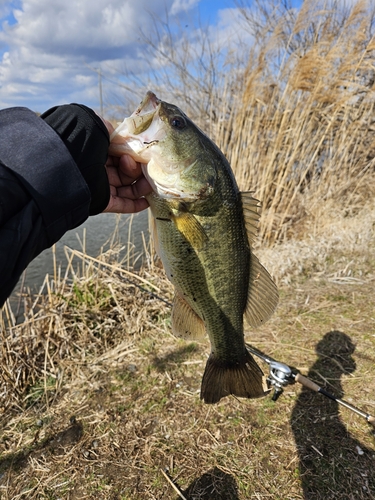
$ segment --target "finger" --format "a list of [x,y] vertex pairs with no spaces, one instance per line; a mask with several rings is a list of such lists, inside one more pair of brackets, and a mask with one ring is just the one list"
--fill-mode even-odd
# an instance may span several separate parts
[[119,162],[119,158],[111,155],[109,155],[106,162],[106,167],[113,166],[118,168]]
[[141,198],[133,200],[115,195],[111,195],[109,203],[107,207],[103,212],[120,213],[125,214],[136,213],[148,208],[149,204],[145,198]]
[[108,179],[109,184],[113,186],[118,187],[122,186],[123,184],[122,180],[120,178],[118,168],[114,166],[106,165],[106,167]]
[[132,184],[128,186],[121,186],[117,188],[117,195],[123,198],[128,198],[134,200],[145,196],[151,192],[152,188],[146,178],[142,176],[142,177]]
[[[119,173],[120,177],[123,181],[124,184],[128,184],[140,177],[142,173],[142,168],[140,163],[135,161],[131,156],[127,155],[123,155],[119,160]],[[131,178],[131,182],[127,181]]]

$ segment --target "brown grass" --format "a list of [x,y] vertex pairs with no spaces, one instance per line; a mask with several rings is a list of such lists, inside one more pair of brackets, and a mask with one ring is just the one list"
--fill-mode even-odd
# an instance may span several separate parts
[[332,208],[349,211],[357,210],[367,198],[374,196],[375,139],[374,116],[375,95],[374,74],[375,41],[371,31],[373,19],[366,2],[357,2],[345,16],[337,5],[335,10],[320,10],[321,2],[306,1],[294,23],[287,17],[279,19],[271,35],[261,37],[252,49],[248,65],[240,80],[225,87],[226,92],[218,108],[218,126],[212,129],[213,137],[227,155],[242,189],[254,191],[263,204],[264,214],[260,235],[265,242],[279,241],[283,238],[305,233],[305,223],[314,219],[318,224],[323,205],[328,212]]
[[[65,276],[57,268],[37,296],[22,296],[26,319],[17,325],[9,303],[0,312],[1,357],[0,370],[0,498],[6,500],[25,499],[94,499],[99,500],[190,499],[370,500],[375,498],[375,435],[365,420],[322,396],[296,385],[289,386],[275,404],[270,397],[251,401],[225,397],[218,405],[203,405],[198,395],[209,346],[176,340],[170,333],[171,286],[148,253],[139,273],[117,259],[116,247],[95,259],[77,251],[67,251],[68,264]],[[373,73],[374,45],[363,1],[344,14],[339,8],[321,10],[317,2],[305,1],[300,16],[269,16],[266,22],[244,17],[250,29],[256,29],[258,43],[247,60],[246,69],[213,91],[198,118],[231,160],[241,188],[254,190],[264,207],[257,253],[278,282],[281,299],[277,313],[260,330],[247,332],[247,340],[266,353],[297,368],[324,387],[371,414],[375,414],[374,352],[375,344],[374,172]],[[217,117],[207,124],[207,116],[214,109]],[[195,79],[195,91],[199,94],[199,82]]]
[[[0,494],[4,500],[23,499],[201,499],[375,499],[375,437],[365,420],[301,386],[289,386],[275,404],[269,397],[251,401],[226,398],[217,405],[204,405],[199,399],[200,383],[209,348],[207,344],[191,344],[171,337],[169,321],[172,290],[162,271],[155,264],[137,273],[115,264],[111,252],[95,259],[73,250],[74,258],[81,262],[82,275],[46,280],[46,292],[27,305],[25,321],[19,325],[5,325],[12,316],[7,307],[2,312],[2,356],[0,374],[1,393]],[[372,298],[375,291],[374,257],[368,250],[374,243],[373,217],[375,209],[368,206],[368,210],[330,227],[335,238],[317,234],[317,247],[311,246],[311,239],[285,243],[264,252],[263,258],[270,264],[279,282],[281,297],[279,309],[270,322],[261,329],[247,334],[248,341],[273,357],[298,368],[319,384],[371,414],[375,414],[375,387],[373,374],[375,338],[375,323]],[[367,238],[357,243],[362,232]]]

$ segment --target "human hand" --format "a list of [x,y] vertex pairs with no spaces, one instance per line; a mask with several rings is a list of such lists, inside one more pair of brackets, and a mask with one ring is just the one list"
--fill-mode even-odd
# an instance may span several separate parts
[[[104,212],[121,213],[135,213],[146,209],[149,205],[144,196],[150,193],[152,189],[142,172],[141,164],[128,155],[124,154],[121,156],[116,156],[110,155],[107,160],[106,167],[110,188],[110,200]],[[107,128],[110,136],[114,130],[113,124],[101,117]]]
[[135,213],[146,209],[149,205],[144,196],[150,193],[152,189],[142,172],[141,164],[128,155],[122,155],[121,157],[109,156],[106,165],[107,172],[110,188],[110,200],[104,212],[121,213]]

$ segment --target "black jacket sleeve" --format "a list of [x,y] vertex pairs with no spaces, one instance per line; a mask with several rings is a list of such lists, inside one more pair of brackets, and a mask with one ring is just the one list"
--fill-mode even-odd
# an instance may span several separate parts
[[0,111],[0,307],[6,301],[28,263],[45,249],[51,246],[62,237],[65,232],[83,223],[88,216],[103,211],[109,201],[109,186],[104,167],[107,156],[109,141],[107,129],[99,118],[87,107],[76,105],[68,105],[54,108],[40,117],[26,108],[11,108]]

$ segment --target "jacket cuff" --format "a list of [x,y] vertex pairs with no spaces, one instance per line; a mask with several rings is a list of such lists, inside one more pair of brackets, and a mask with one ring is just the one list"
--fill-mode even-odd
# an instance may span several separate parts
[[26,108],[10,108],[0,111],[0,161],[15,173],[21,183],[37,205],[41,214],[50,245],[54,243],[68,230],[76,227],[87,219],[89,214],[90,192],[77,166],[64,144],[52,129],[32,111]]
[[97,114],[85,105],[75,104],[64,105],[58,106],[50,109],[40,116],[48,125],[54,129],[64,143],[78,167],[90,191],[91,199],[89,210],[89,215],[95,215],[102,212],[108,205],[110,194],[110,190],[105,165],[107,159],[109,143],[109,134],[107,128]]

